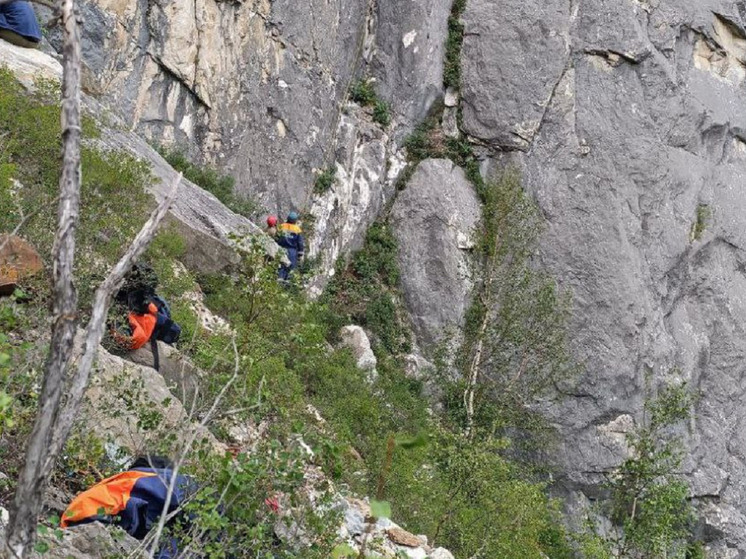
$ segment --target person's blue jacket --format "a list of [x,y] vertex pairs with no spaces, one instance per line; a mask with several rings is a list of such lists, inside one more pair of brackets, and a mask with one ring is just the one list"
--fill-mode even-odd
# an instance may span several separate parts
[[[76,497],[62,516],[61,522],[62,528],[96,521],[116,524],[136,539],[143,539],[151,529],[157,524],[162,513],[173,473],[171,469],[161,468],[157,469],[136,467],[106,479]],[[197,486],[188,476],[178,475],[168,510],[169,514],[177,510],[189,496],[196,492]],[[161,544],[156,557],[160,559],[171,559],[178,555],[178,541],[174,538],[166,538]]]
[[295,269],[298,265],[299,259],[303,256],[305,248],[303,235],[301,227],[294,223],[282,223],[278,230],[276,241],[280,246],[286,249],[290,263],[290,270]]
[[0,29],[4,29],[12,31],[33,42],[40,42],[42,38],[42,34],[34,10],[29,2],[20,0],[0,5]]

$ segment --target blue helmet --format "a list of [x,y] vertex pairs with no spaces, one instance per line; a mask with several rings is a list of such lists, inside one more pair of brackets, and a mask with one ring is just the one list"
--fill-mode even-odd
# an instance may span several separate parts
[[292,211],[288,214],[287,218],[287,222],[290,223],[295,223],[299,220],[299,216],[297,212],[293,211]]

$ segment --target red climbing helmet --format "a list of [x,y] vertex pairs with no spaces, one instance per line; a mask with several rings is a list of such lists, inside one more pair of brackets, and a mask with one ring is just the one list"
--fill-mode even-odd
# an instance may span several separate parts
[[268,227],[274,227],[277,225],[278,219],[275,215],[269,215],[266,221]]

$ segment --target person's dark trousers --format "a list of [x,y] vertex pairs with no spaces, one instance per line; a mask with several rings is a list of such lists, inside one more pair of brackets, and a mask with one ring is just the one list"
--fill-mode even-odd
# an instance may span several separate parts
[[25,48],[35,49],[39,49],[39,43],[28,39],[18,34],[13,31],[6,29],[0,29],[0,38],[14,45]]

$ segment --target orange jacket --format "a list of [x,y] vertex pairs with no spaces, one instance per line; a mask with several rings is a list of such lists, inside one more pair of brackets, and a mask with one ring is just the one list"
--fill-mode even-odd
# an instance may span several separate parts
[[150,339],[156,326],[158,309],[155,304],[150,303],[148,307],[148,314],[139,314],[132,312],[129,313],[128,318],[132,332],[132,336],[125,336],[116,332],[111,332],[117,343],[130,350],[136,350],[144,346]]
[[129,500],[135,484],[140,480],[147,477],[154,477],[158,474],[153,472],[133,471],[127,471],[105,479],[76,497],[65,512],[61,520],[61,526],[65,528],[86,519],[102,515],[115,516],[125,509]]

